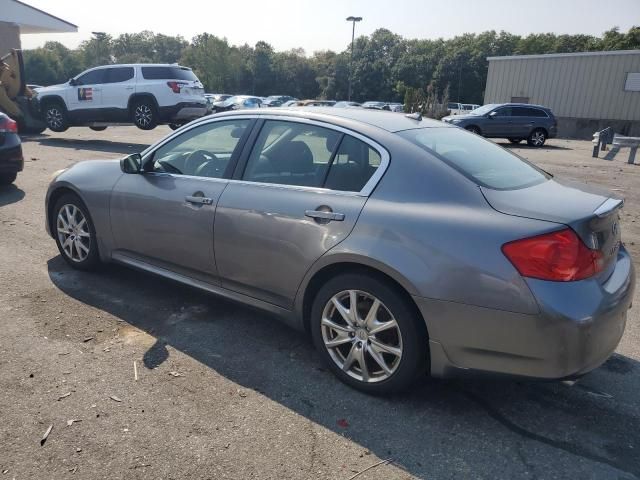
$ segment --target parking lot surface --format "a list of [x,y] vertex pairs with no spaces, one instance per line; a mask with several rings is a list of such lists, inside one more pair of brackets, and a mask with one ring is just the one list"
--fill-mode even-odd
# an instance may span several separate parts
[[[101,133],[75,127],[63,134],[47,133],[24,139],[25,168],[14,185],[0,191],[0,479],[72,478],[235,479],[348,479],[374,465],[357,479],[457,478],[490,479],[627,479],[640,478],[640,326],[638,298],[629,314],[627,329],[616,354],[604,365],[571,387],[561,383],[487,379],[424,381],[408,394],[386,398],[368,397],[341,384],[321,364],[308,339],[265,314],[153,276],[111,264],[93,275],[68,268],[44,229],[44,197],[51,173],[81,160],[112,158],[139,151],[171,132],[166,126],[145,133],[132,127],[112,127]],[[624,153],[613,160],[591,159],[591,143],[556,139],[542,149],[504,145],[550,172],[608,187],[627,197],[622,219],[623,239],[637,262],[640,252],[640,166],[628,165]],[[51,425],[47,440],[41,440]]]

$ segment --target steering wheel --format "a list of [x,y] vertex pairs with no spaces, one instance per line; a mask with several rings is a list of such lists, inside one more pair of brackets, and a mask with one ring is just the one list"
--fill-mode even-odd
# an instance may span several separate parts
[[194,175],[197,169],[203,164],[211,160],[215,160],[217,157],[213,154],[205,150],[195,150],[188,155],[185,161],[184,173],[187,175]]

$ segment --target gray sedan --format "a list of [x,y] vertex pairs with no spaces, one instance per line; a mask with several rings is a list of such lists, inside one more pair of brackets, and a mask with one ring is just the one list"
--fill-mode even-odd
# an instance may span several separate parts
[[426,373],[440,377],[479,372],[549,379],[575,378],[597,367],[614,351],[622,335],[635,284],[634,266],[620,239],[619,214],[623,201],[606,192],[555,178],[491,142],[443,123],[378,110],[318,108],[231,111],[192,122],[139,154],[116,161],[84,161],[56,174],[46,194],[47,227],[64,259],[74,268],[90,271],[103,262],[115,262],[137,268],[271,312],[295,328],[307,331],[328,367],[345,383],[369,393],[401,391]]

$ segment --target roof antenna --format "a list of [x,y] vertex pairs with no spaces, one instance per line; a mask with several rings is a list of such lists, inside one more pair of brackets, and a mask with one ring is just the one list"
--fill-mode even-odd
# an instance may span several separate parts
[[408,118],[419,121],[422,121],[422,115],[420,112],[416,112],[414,113],[406,114],[405,116]]

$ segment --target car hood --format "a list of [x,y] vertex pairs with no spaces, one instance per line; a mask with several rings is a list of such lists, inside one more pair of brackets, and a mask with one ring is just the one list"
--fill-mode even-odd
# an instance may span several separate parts
[[476,115],[464,114],[460,114],[458,115],[453,115],[447,116],[442,118],[443,121],[450,121],[455,119],[458,120],[475,119],[482,118],[482,116]]
[[69,87],[68,83],[64,83],[62,84],[58,84],[49,86],[41,87],[37,89],[38,94],[41,95],[52,92],[56,92],[65,89]]

